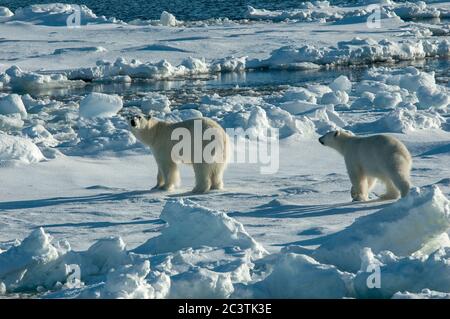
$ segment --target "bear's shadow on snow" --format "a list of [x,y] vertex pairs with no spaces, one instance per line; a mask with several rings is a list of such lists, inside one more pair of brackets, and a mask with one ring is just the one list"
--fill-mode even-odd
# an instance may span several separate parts
[[[252,217],[275,218],[302,218],[319,217],[332,215],[349,214],[366,210],[371,210],[380,209],[387,206],[392,202],[382,202],[377,199],[362,203],[354,202],[333,204],[315,205],[301,205],[289,204],[275,205],[270,202],[266,204],[258,206],[254,210],[247,212],[232,212],[228,214],[231,217]],[[368,205],[366,204],[376,203],[378,205]]]
[[137,225],[156,224],[165,224],[164,220],[158,219],[153,219],[149,220],[137,220],[121,222],[110,222],[106,221],[98,222],[89,222],[71,223],[49,224],[36,226],[35,228],[44,227],[42,228],[47,228],[70,227],[76,227],[97,228],[101,228],[121,226]]

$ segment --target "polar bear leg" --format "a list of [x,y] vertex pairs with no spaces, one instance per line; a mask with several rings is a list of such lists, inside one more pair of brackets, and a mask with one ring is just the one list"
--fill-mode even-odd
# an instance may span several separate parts
[[408,195],[411,186],[409,178],[410,177],[405,175],[407,174],[403,174],[400,172],[395,172],[392,177],[391,175],[392,181],[392,182],[395,186],[400,192],[402,198]]
[[364,176],[357,175],[354,171],[350,173],[349,174],[352,185],[351,192],[351,196],[354,202],[355,201],[367,201],[368,199],[368,182],[366,177]]
[[225,168],[225,165],[220,163],[216,163],[211,175],[211,189],[215,189],[219,190],[223,189],[223,176]]
[[152,189],[161,189],[164,185],[164,177],[161,169],[158,167],[157,179],[157,183],[156,184]]
[[386,187],[386,193],[379,197],[384,200],[388,200],[397,199],[400,195],[400,193],[394,184],[389,178],[385,178],[383,181]]
[[160,187],[161,189],[169,191],[174,189],[179,183],[180,178],[179,177],[179,173],[178,168],[176,163],[172,162],[166,162],[168,163],[164,163],[159,167],[161,168],[162,176],[164,180],[164,185]]
[[372,190],[376,183],[377,179],[374,177],[367,177],[367,191],[370,192]]
[[191,191],[194,193],[204,193],[210,190],[211,188],[211,179],[212,171],[214,167],[215,164],[199,163],[193,165],[195,176],[196,184],[193,190]]

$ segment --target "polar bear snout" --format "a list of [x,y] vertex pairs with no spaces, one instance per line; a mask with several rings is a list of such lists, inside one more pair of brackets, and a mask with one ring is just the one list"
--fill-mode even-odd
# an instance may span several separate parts
[[130,124],[132,127],[136,127],[137,125],[136,121],[134,118],[130,120]]
[[323,137],[322,137],[317,140],[323,145],[325,145],[324,140],[323,142]]

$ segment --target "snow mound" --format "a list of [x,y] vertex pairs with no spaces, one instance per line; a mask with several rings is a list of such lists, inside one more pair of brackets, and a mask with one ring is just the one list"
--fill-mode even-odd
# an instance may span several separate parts
[[251,69],[270,68],[276,69],[290,67],[288,65],[306,62],[322,65],[354,65],[369,64],[379,62],[402,61],[420,59],[427,57],[442,56],[450,56],[449,41],[446,39],[433,41],[425,40],[396,42],[387,40],[382,40],[378,42],[371,39],[366,39],[354,38],[353,40],[338,42],[336,46],[322,47],[320,48],[313,45],[306,45],[298,48],[291,46],[287,46],[274,50],[269,58],[265,59],[255,59],[247,61],[247,68]]
[[198,269],[194,269],[185,273],[171,277],[171,289],[170,298],[192,298],[215,299],[229,298],[234,291],[233,284],[231,278],[230,273],[221,273],[202,268]]
[[341,91],[350,92],[352,88],[352,84],[348,77],[344,75],[341,75],[332,82],[329,86],[333,91]]
[[0,95],[0,114],[4,115],[13,114],[18,114],[22,116],[20,117],[25,117],[27,116],[27,112],[25,108],[25,106],[20,96],[16,94],[9,94],[3,95],[4,94]]
[[370,125],[373,131],[383,132],[406,133],[412,132],[417,130],[436,129],[440,129],[442,124],[445,123],[445,119],[437,113],[432,111],[418,111],[414,109],[400,108],[390,112]]
[[247,297],[254,298],[318,298],[322,299],[333,298],[342,298],[348,295],[348,287],[352,278],[352,274],[341,272],[333,266],[321,264],[309,256],[291,253],[282,253],[277,260],[271,273],[264,279],[246,287],[246,293],[241,293]]
[[8,21],[14,21],[27,22],[32,24],[50,26],[72,26],[72,23],[78,23],[73,16],[79,14],[79,24],[84,25],[94,23],[99,23],[116,22],[115,18],[109,20],[102,16],[100,17],[96,16],[89,8],[84,5],[67,4],[59,3],[53,3],[51,4],[40,4],[32,5],[22,8],[17,9],[14,14]]
[[160,218],[168,223],[168,226],[161,231],[161,235],[151,239],[134,250],[138,253],[146,253],[157,254],[167,252],[171,252],[189,247],[197,248],[202,246],[219,247],[235,247],[235,249],[244,250],[249,249],[253,251],[255,257],[259,257],[267,253],[265,249],[250,236],[245,230],[242,224],[231,218],[224,213],[208,209],[197,204],[187,199],[173,200],[166,203],[162,212]]
[[433,186],[420,189],[413,189],[408,196],[389,206],[373,214],[359,218],[350,226],[344,230],[335,234],[311,255],[320,262],[335,265],[340,269],[353,272],[359,271],[361,264],[360,254],[364,247],[369,247],[376,253],[384,250],[388,250],[400,256],[408,256],[415,253],[429,253],[429,249],[437,248],[432,245],[433,241],[447,231],[450,226],[450,211],[449,202],[437,186]]
[[154,93],[146,96],[140,103],[140,107],[143,112],[147,114],[149,114],[153,111],[159,112],[166,113],[170,112],[170,107],[171,103],[167,96],[158,93]]
[[22,137],[8,135],[0,131],[0,164],[22,163],[26,164],[35,163],[39,162],[45,159],[45,158],[39,149],[34,143],[27,139]]
[[[404,291],[430,298],[448,298],[450,283],[450,266],[449,264],[450,252],[449,248],[443,248],[429,255],[421,258],[415,257],[407,257],[401,258],[392,253],[387,251],[374,255],[370,249],[366,249],[362,257],[372,264],[376,264],[380,266],[381,282],[380,288],[376,289],[369,289],[367,285],[368,276],[372,273],[363,271],[357,274],[354,280],[354,285],[356,297],[371,298],[385,298],[398,297],[405,294],[397,294]],[[436,293],[431,291],[438,291],[443,293]]]
[[[0,282],[4,283],[7,290],[11,291],[18,288],[29,288],[33,286],[37,277],[41,277],[42,285],[45,281],[50,282],[55,278],[48,273],[44,276],[38,272],[46,265],[50,264],[55,261],[60,257],[60,252],[51,243],[52,237],[44,232],[42,228],[35,230],[25,239],[18,245],[12,247],[5,252],[0,254]],[[54,269],[57,276],[58,269]],[[61,272],[66,269],[60,269]]]
[[105,151],[120,152],[125,151],[134,147],[138,147],[137,141],[134,135],[132,134],[126,121],[118,116],[114,116],[110,118],[97,117],[90,119],[80,118],[78,122],[78,130],[74,146],[66,152],[70,155],[94,155]]
[[21,118],[20,114],[16,113],[5,116],[6,115],[0,115],[0,130],[5,131],[12,131],[17,130],[23,127],[24,123],[24,122]]
[[113,116],[117,114],[117,112],[121,110],[123,106],[122,98],[116,95],[111,95],[100,93],[93,92],[88,95],[80,101],[80,116],[84,118],[104,118]]
[[164,11],[161,14],[160,20],[160,24],[164,26],[168,26],[172,27],[177,26],[178,22],[174,15],[168,12]]

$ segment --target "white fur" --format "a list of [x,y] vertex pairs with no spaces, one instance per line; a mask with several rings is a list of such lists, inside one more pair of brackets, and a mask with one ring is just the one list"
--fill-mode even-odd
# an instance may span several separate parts
[[[157,183],[154,188],[164,190],[171,190],[179,185],[180,179],[177,163],[192,164],[195,174],[196,184],[193,190],[194,193],[202,193],[207,192],[211,189],[223,189],[223,174],[227,164],[228,154],[228,138],[226,133],[220,125],[209,118],[193,119],[175,123],[170,123],[151,118],[147,119],[140,117],[134,118],[135,126],[131,126],[131,130],[136,137],[143,143],[150,147],[158,166]],[[195,136],[194,135],[194,121],[201,121],[203,133],[207,129],[214,129],[221,149],[216,154],[214,160],[210,163],[203,161],[196,163],[194,161],[194,151],[192,151],[192,155],[190,160],[183,160],[180,158],[173,159],[171,154],[173,146],[179,142],[171,138],[173,131],[178,128],[183,128],[188,129],[192,137],[191,142],[193,146]],[[202,150],[211,141],[203,141],[201,136],[202,143]]]
[[404,197],[408,194],[410,187],[410,173],[412,165],[412,161],[411,156],[405,145],[398,140],[390,136],[382,135],[377,135],[365,137],[359,137],[347,132],[341,131],[334,131],[326,134],[319,139],[321,143],[334,149],[344,156],[345,161],[348,173],[352,184],[351,195],[354,201],[364,201],[368,200],[368,194],[375,184],[377,179],[381,180],[386,186],[386,193],[380,197],[383,199],[397,199],[400,195]]

